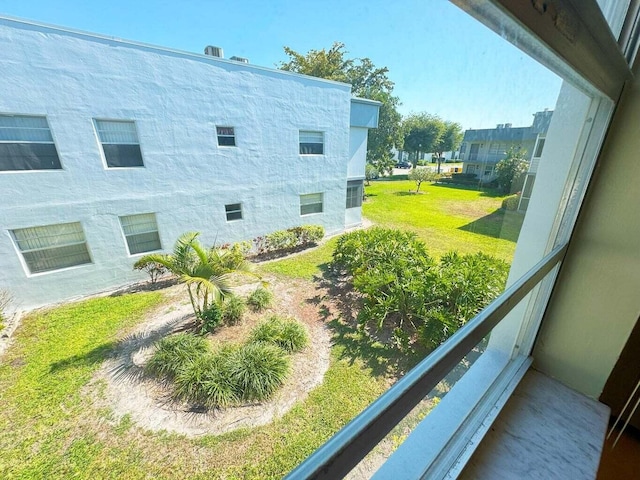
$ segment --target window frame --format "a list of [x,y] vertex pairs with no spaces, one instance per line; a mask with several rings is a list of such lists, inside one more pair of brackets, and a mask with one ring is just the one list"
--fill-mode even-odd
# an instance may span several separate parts
[[[541,5],[510,0],[491,0],[484,2],[469,0],[451,0],[458,6],[572,84],[576,92],[586,94],[583,103],[586,115],[576,126],[570,152],[563,178],[554,185],[555,209],[545,220],[542,230],[543,241],[534,234],[523,246],[519,241],[506,290],[526,282],[525,295],[515,303],[502,295],[465,327],[489,310],[504,309],[508,312],[492,332],[489,345],[498,358],[495,368],[476,368],[477,361],[440,404],[419,426],[428,425],[417,437],[417,429],[376,474],[376,478],[393,478],[399,470],[406,478],[456,478],[532,362],[529,356],[571,235],[617,101],[630,71],[594,0],[584,0],[579,9],[573,5],[576,0],[557,0],[554,11],[570,16],[560,25],[554,25],[555,18],[537,10]],[[415,368],[294,470],[288,478],[334,478],[345,474],[370,450],[369,446],[381,438],[376,431],[384,424],[383,435],[392,430],[400,417],[393,415],[387,420],[380,420],[387,410],[408,402],[407,377],[416,376]],[[441,357],[434,361],[434,374],[440,378],[450,370],[441,365],[452,346],[445,343],[424,360],[435,355]],[[461,417],[446,410],[441,415],[436,415],[442,407],[464,397],[465,414]],[[577,32],[589,32],[576,39],[567,39],[567,25]],[[532,266],[528,264],[540,257],[524,258],[532,252],[542,251],[543,259]],[[414,397],[418,401],[430,388],[424,387]],[[443,421],[434,428],[432,420],[437,416]],[[474,346],[472,337],[467,343],[468,350]],[[571,43],[577,43],[576,51],[571,51]],[[530,230],[535,230],[536,223],[531,221]],[[515,266],[519,256],[526,259]],[[571,100],[570,91],[564,94]]]
[[[238,203],[226,204],[224,205],[225,210],[225,214],[227,223],[232,222],[236,222],[244,220],[243,211],[243,206],[242,202],[236,202]],[[239,214],[239,218],[229,218],[229,214]],[[238,206],[238,208],[233,210],[228,209],[228,207],[232,207],[234,206]]]
[[[313,192],[315,193],[301,194],[299,195],[300,207],[300,216],[306,216],[322,214],[324,213],[324,192]],[[315,205],[320,205],[320,211],[314,211],[303,213],[303,207],[308,207]],[[320,201],[305,203],[303,203],[303,197],[309,198],[316,195],[320,195]]]
[[[102,161],[105,169],[113,170],[132,169],[146,168],[146,164],[142,150],[142,146],[140,140],[137,123],[135,120],[125,119],[103,118],[94,117],[92,121],[97,140],[99,144]],[[128,124],[132,124],[137,142],[111,142],[103,141],[101,135],[101,130],[99,126],[99,122],[104,122]],[[137,146],[140,157],[140,165],[127,165],[121,166],[109,164],[108,155],[104,147],[106,145],[116,145]]]
[[[43,119],[47,126],[47,130],[52,141],[26,140],[0,140],[0,144],[4,145],[19,144],[51,145],[55,154],[57,165],[51,168],[23,169],[4,169],[0,168],[0,174],[7,173],[42,172],[60,170],[64,170],[56,142],[47,115],[13,113],[12,113],[0,113],[0,117],[38,118]],[[5,128],[19,128],[17,127],[0,127],[0,129]]]
[[[299,154],[302,156],[325,155],[326,136],[324,131],[314,130],[299,130]],[[319,134],[322,138],[322,142],[303,142],[303,135],[312,136],[312,134]],[[315,152],[305,153],[302,151],[306,148],[313,148],[312,145],[320,145],[320,152]]]
[[[346,199],[346,209],[361,208],[362,206],[364,191],[364,180],[347,180]],[[350,195],[350,190],[352,190],[355,189],[356,191],[355,196],[352,192]],[[350,205],[350,200],[352,204],[355,198],[355,205]]]
[[[118,218],[128,256],[133,257],[147,254],[151,252],[158,252],[162,250],[162,243],[159,231],[159,227],[157,221],[157,217],[155,212],[146,212],[144,213],[137,213],[125,215],[119,215]],[[147,216],[152,214],[155,225],[155,230],[151,230],[129,234],[126,233],[123,219],[126,218]],[[129,242],[129,238],[138,235],[149,234],[152,233],[156,233],[158,241],[158,248],[133,253]]]
[[[54,273],[82,267],[88,265],[94,264],[82,222],[78,221],[76,222],[66,222],[9,229],[9,234],[27,277],[32,277]],[[78,225],[79,231],[82,235],[83,241],[72,242],[56,245],[51,245],[44,247],[22,249],[20,245],[21,240],[18,239],[17,231],[33,229],[42,229],[50,227],[61,227],[66,225]],[[25,257],[24,253],[41,252],[62,248],[76,246],[79,245],[84,245],[87,257],[87,261],[57,268],[53,268],[33,271],[29,260]]]
[[539,136],[536,141],[536,143],[534,147],[534,152],[531,159],[535,158],[537,159],[541,157],[543,152],[546,139],[547,138],[543,136]]
[[[218,147],[230,148],[237,147],[237,142],[235,128],[234,126],[215,125],[216,131],[217,143]],[[233,140],[233,144],[227,144],[221,143],[221,138],[230,138]],[[232,134],[228,134],[220,133],[219,129],[231,129]]]

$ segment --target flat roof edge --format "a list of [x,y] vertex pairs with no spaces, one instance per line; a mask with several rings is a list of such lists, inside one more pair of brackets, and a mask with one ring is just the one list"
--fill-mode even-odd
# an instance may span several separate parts
[[130,40],[122,39],[117,37],[80,30],[41,22],[32,20],[9,16],[10,15],[0,14],[0,24],[11,26],[11,23],[19,24],[46,29],[63,34],[70,34],[82,37],[86,37],[89,40],[98,40],[114,42],[122,44],[126,46],[151,50],[161,53],[167,53],[184,57],[223,63],[239,67],[300,78],[304,78],[321,83],[339,86],[347,88],[351,91],[351,84],[336,81],[278,69],[261,66],[249,63],[242,63],[227,59],[181,50]]
[[382,102],[374,100],[358,97],[352,97],[351,100],[352,103],[358,103],[372,105],[377,106],[381,106]]

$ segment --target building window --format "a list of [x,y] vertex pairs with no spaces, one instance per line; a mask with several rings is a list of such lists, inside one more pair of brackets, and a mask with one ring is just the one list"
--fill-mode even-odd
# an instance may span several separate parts
[[468,161],[476,161],[478,158],[480,144],[471,144],[470,147],[469,156]]
[[152,251],[161,250],[161,244],[155,214],[153,213],[146,213],[119,217],[122,229],[125,236],[130,255]]
[[242,220],[242,203],[231,204],[225,205],[226,218],[228,222],[229,221]]
[[216,127],[218,144],[220,146],[236,146],[236,143],[234,127]]
[[496,142],[491,142],[489,150],[489,154],[495,156],[501,156],[505,154],[507,150],[507,145],[506,143]]
[[105,159],[107,166],[111,168],[132,167],[143,167],[143,161],[135,124],[133,121],[119,121],[95,120],[96,129],[101,143]]
[[324,154],[324,132],[308,131],[299,131],[299,149],[300,153],[305,155],[310,154],[317,154],[321,155]]
[[0,115],[0,171],[35,170],[61,169],[61,165],[46,117],[39,116],[7,115]]
[[541,157],[542,152],[544,147],[545,141],[545,139],[544,138],[540,138],[536,146],[534,155],[532,156],[535,158]]
[[66,268],[91,262],[83,229],[79,222],[17,229],[11,231],[13,238],[29,270],[33,274]]
[[308,194],[300,195],[300,215],[306,215],[323,212],[323,193],[314,193],[312,194]]
[[363,195],[363,180],[358,180],[356,181],[348,181],[347,185],[347,189],[346,208],[352,208],[361,207],[362,203]]
[[488,176],[492,175],[493,171],[493,167],[491,166],[485,166],[484,172],[484,176]]

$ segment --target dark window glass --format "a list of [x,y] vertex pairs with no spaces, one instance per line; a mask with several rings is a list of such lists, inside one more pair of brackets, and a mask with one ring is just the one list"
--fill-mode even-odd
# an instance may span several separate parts
[[226,217],[227,221],[238,220],[242,220],[242,208],[241,204],[237,203],[238,204],[230,204],[225,206]]
[[62,169],[56,148],[54,144],[38,143],[0,143],[0,170],[4,171],[15,170],[31,170]]
[[117,144],[103,144],[103,150],[108,167],[139,167],[143,166],[143,161],[139,145]]
[[236,146],[235,138],[235,134],[234,127],[216,127],[217,132],[218,144],[220,146]]

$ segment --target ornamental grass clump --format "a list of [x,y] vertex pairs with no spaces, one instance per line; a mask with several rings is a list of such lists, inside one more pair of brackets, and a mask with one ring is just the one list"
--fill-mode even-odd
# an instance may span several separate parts
[[259,312],[263,311],[271,305],[273,301],[273,295],[270,291],[263,287],[259,287],[251,293],[247,299],[247,303],[252,310]]
[[146,371],[161,378],[172,379],[175,377],[188,361],[206,354],[209,350],[208,344],[204,338],[188,333],[181,333],[163,338],[157,344],[156,351],[146,365]]
[[292,319],[283,318],[276,315],[272,315],[256,327],[252,332],[250,338],[250,342],[262,342],[276,345],[289,353],[300,351],[308,344],[308,336],[304,327],[298,322]]
[[146,371],[164,380],[173,382],[173,395],[176,400],[184,401],[208,408],[219,408],[237,405],[247,402],[265,401],[284,383],[290,371],[290,362],[289,353],[302,349],[308,342],[307,334],[303,326],[294,320],[272,316],[251,332],[249,341],[242,345],[231,344],[212,350],[204,337],[188,333],[182,333],[165,338],[158,342],[156,350],[146,366]]
[[227,359],[226,363],[230,380],[241,398],[247,401],[263,401],[270,397],[284,382],[290,370],[290,362],[284,351],[277,346],[265,343],[249,343],[238,349],[231,352]]
[[186,361],[175,377],[175,396],[180,399],[197,403],[212,408],[229,406],[239,402],[239,390],[230,377],[230,371],[228,358],[232,350],[227,348],[217,352],[209,352]]
[[236,325],[241,321],[245,311],[246,311],[246,303],[242,298],[236,295],[229,295],[222,303],[222,320],[225,325]]

